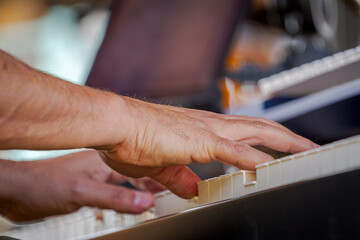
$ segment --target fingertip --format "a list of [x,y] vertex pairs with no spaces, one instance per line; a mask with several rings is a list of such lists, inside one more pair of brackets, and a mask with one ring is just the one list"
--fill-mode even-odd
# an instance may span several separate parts
[[194,182],[194,183],[188,186],[186,190],[186,191],[179,192],[179,196],[186,199],[190,199],[198,195],[198,189],[197,182]]
[[312,150],[310,149],[315,149],[320,147],[321,146],[317,144],[308,139],[306,139],[307,141],[306,148],[305,146],[303,150],[302,148],[300,152],[305,151]]
[[302,137],[306,142],[307,148],[312,149],[320,147],[321,146],[317,144],[310,140],[310,139]]
[[295,154],[298,153],[306,151],[320,147],[321,146],[317,144],[308,139],[303,137],[299,135],[297,135],[300,141],[291,142],[293,143],[291,145],[288,152]]
[[314,149],[317,148],[321,147],[321,146],[315,143],[313,143],[313,147]]
[[256,170],[256,166],[260,164],[269,162],[275,160],[271,155],[264,153],[263,154],[260,158],[259,158],[253,161],[246,170],[254,171]]
[[255,168],[256,165],[268,162],[275,160],[271,155],[263,153],[266,154],[262,156],[264,157],[260,158],[260,160],[258,163],[257,161],[254,167]]
[[151,194],[147,193],[140,192],[136,192],[135,195],[134,201],[134,205],[135,211],[142,212],[154,206],[155,203],[154,198]]
[[197,182],[202,180],[193,172],[188,168],[184,166],[173,166],[171,167],[166,167],[158,174],[154,176],[153,175],[153,179],[157,181],[163,185],[167,188],[172,192],[180,197],[188,199],[197,196]]
[[112,209],[118,212],[123,213],[128,213],[137,214],[147,210],[154,206],[154,200],[153,196],[149,193],[139,191],[130,189],[122,186],[117,186],[110,184],[106,184],[98,182],[92,182],[88,189],[82,191],[80,198],[82,206],[93,206],[105,209]]

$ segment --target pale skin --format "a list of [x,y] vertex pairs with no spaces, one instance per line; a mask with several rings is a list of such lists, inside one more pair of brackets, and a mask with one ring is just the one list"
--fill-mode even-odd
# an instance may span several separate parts
[[0,149],[55,149],[88,148],[96,149],[105,163],[118,172],[131,177],[151,177],[181,197],[188,198],[197,195],[197,183],[200,179],[185,165],[192,163],[204,163],[217,160],[242,169],[254,170],[256,164],[271,161],[272,157],[253,148],[256,145],[262,145],[284,152],[296,153],[318,147],[314,143],[292,132],[279,124],[265,119],[225,115],[183,108],[155,104],[117,95],[112,93],[72,84],[29,67],[5,53],[0,51]]
[[[16,221],[22,221],[38,219],[48,216],[58,214],[64,214],[72,212],[83,206],[92,206],[107,209],[113,209],[119,212],[132,213],[140,213],[153,205],[153,198],[151,193],[155,193],[164,190],[162,186],[156,182],[148,178],[132,179],[119,174],[107,166],[93,149],[51,159],[29,162],[16,162],[0,160],[0,187],[2,190],[0,194],[0,210],[1,214],[9,219]],[[131,189],[117,185],[129,181],[135,186],[145,191],[144,192]]]

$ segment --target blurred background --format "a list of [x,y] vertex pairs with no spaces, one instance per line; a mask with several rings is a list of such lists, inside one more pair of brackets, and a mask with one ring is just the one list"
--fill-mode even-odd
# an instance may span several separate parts
[[[0,48],[5,51],[13,55],[22,61],[33,67],[54,75],[71,82],[84,85],[90,70],[97,51],[103,38],[110,13],[109,8],[111,1],[64,1],[30,0],[0,0]],[[35,160],[62,155],[73,151],[26,151],[13,150],[9,151],[0,151],[0,158],[16,160]]]
[[[360,89],[357,79],[360,75],[359,48],[360,0],[200,0],[196,1],[186,0],[147,0],[100,1],[50,0],[0,0],[0,48],[10,53],[31,66],[77,84],[83,84],[154,102],[240,115],[267,117],[283,124],[292,130],[322,144],[360,133],[359,99]],[[69,151],[12,151],[0,151],[0,158],[19,160],[35,160],[66,153]],[[216,171],[209,171],[206,177],[221,175]],[[282,154],[272,152],[275,157]]]

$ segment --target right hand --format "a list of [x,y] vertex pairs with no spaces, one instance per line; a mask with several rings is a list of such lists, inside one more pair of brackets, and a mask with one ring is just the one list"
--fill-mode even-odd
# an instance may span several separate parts
[[99,151],[101,156],[108,165],[122,174],[133,177],[149,176],[156,180],[179,196],[187,198],[197,195],[197,182],[201,180],[189,169],[185,165],[192,163],[205,163],[218,160],[241,169],[255,170],[255,165],[273,160],[272,157],[251,147],[257,145],[262,145],[279,151],[295,153],[311,149],[318,146],[309,140],[297,135],[281,125],[266,119],[218,114],[209,112],[149,103],[129,98],[124,98],[127,104],[128,114],[124,116],[126,125],[122,127],[125,137],[117,144],[107,149]]

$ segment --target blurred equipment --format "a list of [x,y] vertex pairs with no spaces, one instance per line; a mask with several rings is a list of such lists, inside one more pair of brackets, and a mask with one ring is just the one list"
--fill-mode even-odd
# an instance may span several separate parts
[[253,11],[247,23],[240,26],[225,64],[224,79],[220,85],[222,96],[223,111],[230,114],[269,118],[279,122],[295,132],[321,144],[330,142],[360,133],[360,114],[358,110],[360,105],[360,53],[359,42],[360,20],[360,10],[358,2],[349,0],[333,0],[325,1],[297,0],[293,1],[283,0],[264,1],[263,7]]
[[228,108],[228,114],[262,117],[268,118],[281,123],[292,130],[317,142],[323,144],[360,133],[360,114],[359,110],[360,102],[360,47],[357,47],[301,66],[260,80],[259,84],[261,96],[256,100],[238,107],[232,107]]
[[260,89],[265,96],[301,97],[315,92],[339,85],[342,83],[353,81],[359,78],[360,74],[360,47],[347,50],[319,60],[299,66],[290,70],[275,74],[268,78],[260,79],[258,83]]
[[358,45],[359,37],[359,1],[353,0],[264,0],[265,3],[263,9],[258,9],[253,15],[253,19],[271,26],[275,26],[283,29],[292,36],[309,34],[315,31],[326,40],[330,47],[337,51],[342,51],[349,48],[352,48]]
[[114,1],[112,14],[104,41],[98,53],[86,85],[109,90],[138,98],[159,101],[163,100],[167,103],[191,107],[196,107],[215,110],[218,100],[215,82],[221,73],[223,63],[229,43],[239,20],[243,19],[247,10],[247,0],[226,0],[222,1],[212,0],[202,0],[198,1],[184,0],[169,1],[163,0],[152,0],[148,1],[134,0],[129,1]]
[[354,47],[358,45],[359,41],[359,3],[354,0],[320,0],[312,1],[310,0],[311,13],[313,20],[315,26],[318,33],[327,41],[330,46],[339,51]]

